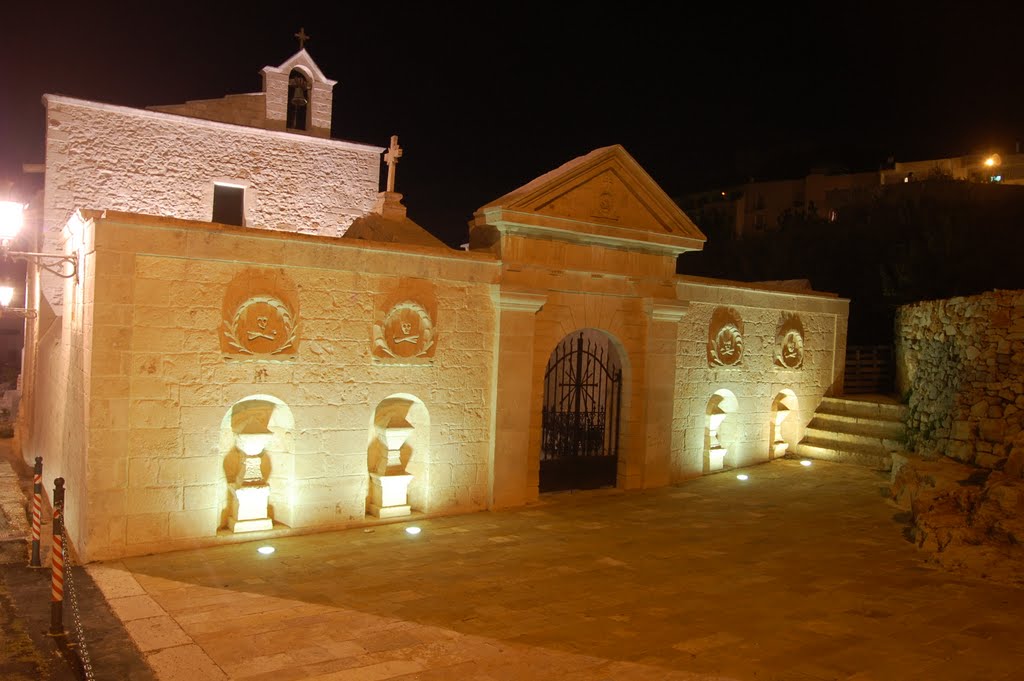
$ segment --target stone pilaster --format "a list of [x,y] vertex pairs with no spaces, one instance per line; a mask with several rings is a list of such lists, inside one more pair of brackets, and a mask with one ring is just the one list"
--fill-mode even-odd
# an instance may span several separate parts
[[672,299],[652,300],[650,308],[645,369],[645,432],[642,484],[644,488],[662,487],[671,483],[671,464],[672,429],[676,378],[676,360],[679,323],[688,310],[688,303]]
[[489,481],[489,508],[502,508],[522,505],[533,496],[527,488],[529,479],[528,470],[530,435],[530,413],[534,379],[532,368],[535,330],[535,316],[546,301],[546,295],[519,291],[497,290],[492,294],[499,317],[499,330],[496,341],[495,394],[493,401],[495,411]]

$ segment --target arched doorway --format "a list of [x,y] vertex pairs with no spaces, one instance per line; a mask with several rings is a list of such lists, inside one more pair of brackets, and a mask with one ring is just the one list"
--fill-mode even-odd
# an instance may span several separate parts
[[552,352],[545,372],[539,490],[543,492],[571,489],[592,489],[616,485],[620,425],[622,372],[620,359],[609,338],[601,332],[589,329],[566,336]]

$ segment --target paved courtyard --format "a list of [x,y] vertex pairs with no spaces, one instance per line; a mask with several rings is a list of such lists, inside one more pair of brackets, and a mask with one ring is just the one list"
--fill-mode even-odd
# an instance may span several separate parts
[[817,462],[807,469],[790,460],[750,468],[747,482],[728,472],[660,490],[547,495],[539,505],[520,510],[416,521],[423,533],[411,537],[401,524],[273,540],[274,555],[258,555],[255,543],[151,556],[92,566],[90,571],[161,679],[315,679],[319,681],[556,679],[560,681],[738,679],[748,681],[968,679],[1020,679],[1024,673],[1024,591],[960,577],[926,565],[925,556],[904,539],[899,511],[884,498],[885,475],[855,467]]

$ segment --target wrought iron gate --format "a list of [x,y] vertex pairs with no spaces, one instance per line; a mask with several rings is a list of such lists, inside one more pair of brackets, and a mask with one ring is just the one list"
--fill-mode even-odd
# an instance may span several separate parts
[[577,337],[565,339],[555,350],[548,363],[545,375],[542,420],[542,446],[540,466],[540,492],[570,489],[590,489],[616,485],[621,391],[621,370],[612,364],[609,347],[594,343],[580,333]]

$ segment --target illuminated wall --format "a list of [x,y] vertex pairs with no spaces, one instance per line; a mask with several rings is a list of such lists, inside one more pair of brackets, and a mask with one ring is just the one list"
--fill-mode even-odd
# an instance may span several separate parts
[[[202,221],[212,220],[215,182],[245,187],[244,225],[259,229],[341,236],[355,218],[369,211],[376,199],[381,148],[284,132],[271,131],[73,99],[46,94],[47,119],[44,250],[59,250],[59,230],[75,209],[113,210]],[[61,284],[45,277],[44,294],[59,313],[62,298]]]

